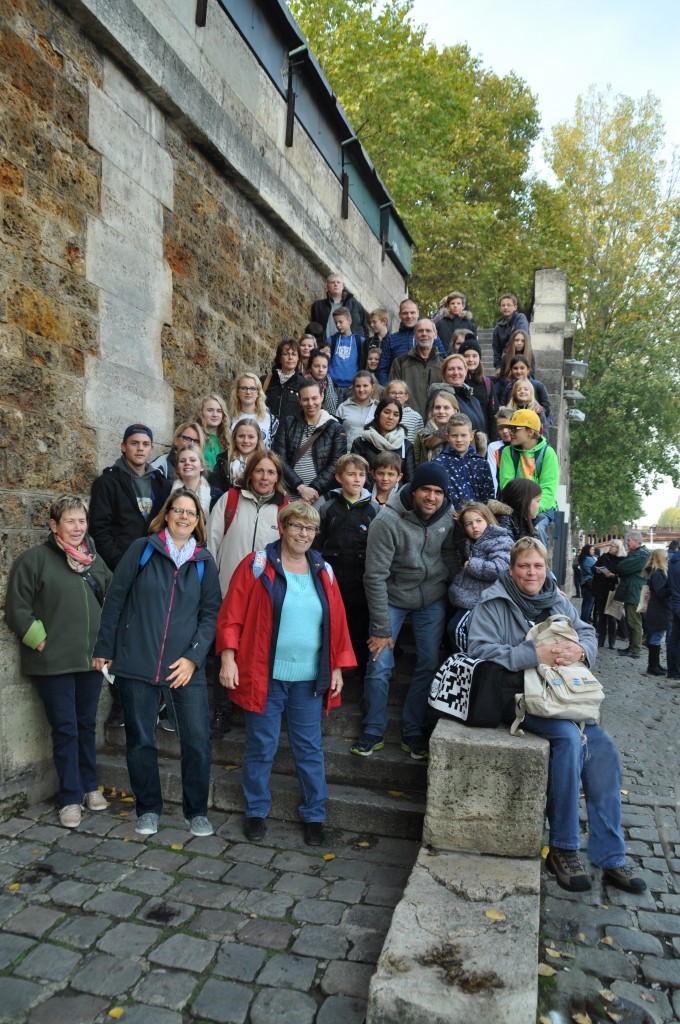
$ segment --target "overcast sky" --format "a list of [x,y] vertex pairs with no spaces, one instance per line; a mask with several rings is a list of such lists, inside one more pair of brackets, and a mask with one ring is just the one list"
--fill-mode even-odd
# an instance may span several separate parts
[[[439,46],[467,42],[472,54],[480,57],[484,65],[501,76],[514,69],[537,95],[543,130],[548,133],[553,124],[573,117],[576,98],[592,84],[604,89],[610,83],[614,91],[638,98],[650,91],[660,98],[667,129],[668,154],[680,144],[680,91],[678,73],[680,53],[680,0],[653,0],[644,4],[636,0],[468,0],[464,3],[451,0],[415,0],[412,16],[414,22],[428,26],[428,37]],[[679,493],[669,484],[644,501],[645,513],[641,522],[654,522],[664,508],[675,505]],[[537,166],[541,167],[542,144],[536,146]]]

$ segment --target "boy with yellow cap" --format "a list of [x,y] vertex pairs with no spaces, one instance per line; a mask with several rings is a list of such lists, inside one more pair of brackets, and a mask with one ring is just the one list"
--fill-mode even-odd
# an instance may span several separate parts
[[556,495],[559,478],[559,467],[556,453],[541,434],[541,424],[538,416],[533,410],[523,409],[514,411],[508,426],[512,436],[511,444],[502,451],[499,470],[499,493],[511,479],[518,477],[534,480],[541,488],[542,494],[539,509],[539,514],[534,526],[547,547],[547,524],[553,521],[557,506]]

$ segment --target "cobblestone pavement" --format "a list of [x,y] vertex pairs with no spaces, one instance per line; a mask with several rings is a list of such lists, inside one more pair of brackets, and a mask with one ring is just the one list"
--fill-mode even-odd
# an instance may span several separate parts
[[557,1024],[585,1012],[592,1021],[618,1021],[622,1024],[680,1021],[680,792],[678,773],[680,742],[680,682],[646,676],[646,649],[639,660],[626,659],[607,649],[599,652],[596,672],[606,690],[602,724],[613,737],[621,751],[623,822],[630,859],[648,882],[648,891],[636,897],[602,885],[600,872],[594,868],[594,889],[577,897],[562,891],[552,878],[544,877],[539,953],[546,975],[540,978],[541,1008],[546,1021]]
[[176,807],[163,816],[158,834],[146,837],[135,836],[132,804],[118,793],[107,812],[85,813],[80,827],[73,831],[60,827],[55,809],[44,804],[0,824],[0,1020],[19,1024],[93,1024],[121,1017],[124,1024],[181,1024],[188,1021],[242,1024],[359,1024],[364,1020],[368,983],[418,849],[416,842],[330,831],[321,852],[304,846],[300,826],[270,820],[263,844],[247,844],[242,836],[242,815],[210,815],[217,834],[208,838],[192,838]]

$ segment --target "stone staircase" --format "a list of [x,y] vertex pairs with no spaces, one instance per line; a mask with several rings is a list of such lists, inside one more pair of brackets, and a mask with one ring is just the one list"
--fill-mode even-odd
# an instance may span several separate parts
[[[322,725],[328,792],[327,823],[330,827],[399,838],[420,839],[425,809],[427,763],[415,761],[401,751],[401,709],[414,661],[414,654],[405,642],[390,689],[385,747],[366,759],[350,754],[351,741],[362,734],[362,714],[359,707],[359,684],[348,676],[343,693],[343,705],[323,716]],[[245,745],[245,732],[241,710],[235,707],[233,729],[222,739],[213,741],[213,764],[209,804],[219,810],[233,812],[243,809],[240,768]],[[280,820],[297,820],[300,797],[294,765],[284,725],[271,779],[272,803],[271,817]],[[107,785],[129,789],[125,757],[125,731],[120,728],[106,728],[105,733],[106,744],[98,753],[98,765]],[[170,801],[181,802],[179,743],[176,735],[158,727],[156,731],[164,793]]]

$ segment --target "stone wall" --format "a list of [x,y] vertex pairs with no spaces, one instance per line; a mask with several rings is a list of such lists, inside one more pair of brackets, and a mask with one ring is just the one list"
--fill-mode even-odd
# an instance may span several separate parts
[[[299,125],[293,149],[284,148],[285,104],[217,4],[209,4],[209,25],[199,32],[192,23],[195,0],[0,0],[0,417],[5,443],[0,454],[0,591],[2,603],[12,559],[45,536],[47,506],[56,492],[88,493],[93,476],[115,459],[123,425],[139,418],[151,423],[160,446],[170,442],[173,423],[193,411],[198,396],[207,390],[225,391],[240,368],[268,369],[275,342],[304,328],[311,299],[323,293],[324,274],[337,269],[366,303],[396,308],[405,284],[352,204],[348,221],[339,221],[340,185]],[[43,797],[54,790],[47,724],[30,684],[19,674],[17,644],[0,626],[0,799]]]

